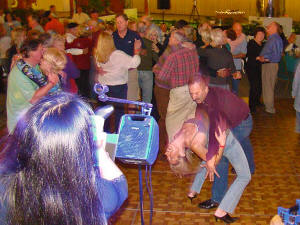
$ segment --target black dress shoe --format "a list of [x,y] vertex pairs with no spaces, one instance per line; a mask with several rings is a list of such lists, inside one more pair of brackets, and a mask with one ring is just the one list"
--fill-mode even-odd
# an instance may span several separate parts
[[216,202],[211,199],[207,200],[198,204],[198,207],[204,209],[210,209],[218,207],[219,203]]
[[232,217],[227,213],[222,217],[215,216],[216,223],[219,219],[220,220],[228,224],[235,222],[238,218],[239,217]]

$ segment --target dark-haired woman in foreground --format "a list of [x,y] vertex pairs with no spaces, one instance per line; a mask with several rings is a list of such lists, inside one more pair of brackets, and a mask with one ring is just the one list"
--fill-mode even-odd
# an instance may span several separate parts
[[[1,172],[0,193],[1,198],[0,219],[1,224],[53,224],[91,225],[107,224],[107,219],[116,212],[123,202],[127,198],[128,192],[126,179],[120,170],[109,157],[101,145],[101,136],[97,136],[98,142],[94,142],[92,130],[91,118],[94,114],[91,108],[82,100],[76,96],[65,93],[60,93],[43,99],[36,104],[19,120],[8,145],[1,153],[0,172]],[[97,167],[94,165],[97,151]]]

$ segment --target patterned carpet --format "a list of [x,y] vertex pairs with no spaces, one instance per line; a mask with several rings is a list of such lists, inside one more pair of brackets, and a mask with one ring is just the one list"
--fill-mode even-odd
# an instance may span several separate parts
[[[286,98],[289,93],[282,93],[280,86],[276,92],[277,97],[276,104],[277,113],[273,115],[266,114],[262,108],[258,109],[257,113],[253,115],[254,123],[254,127],[251,138],[255,153],[256,171],[252,178],[251,182],[247,187],[233,216],[237,216],[241,218],[234,224],[241,225],[264,225],[269,224],[270,220],[277,212],[277,207],[280,206],[287,208],[295,204],[296,199],[300,197],[300,135],[294,134],[295,116],[295,112],[293,108],[293,102],[291,98]],[[195,224],[203,225],[214,224],[223,224],[220,222],[216,223],[213,217],[214,210],[202,210],[197,207],[198,203],[209,198],[211,185],[209,181],[206,181],[201,193],[192,203],[187,199],[186,194],[192,181],[192,177],[179,178],[172,174],[166,161],[162,159],[164,157],[158,157],[152,172],[152,179],[154,199],[154,211],[152,224],[157,225],[175,225],[180,224],[184,225]],[[111,218],[111,224],[122,225],[136,225],[141,224],[139,206],[138,170],[136,166],[130,166],[118,163],[127,178],[129,187],[129,197],[117,214]],[[144,184],[144,214],[145,224],[149,224],[149,215],[150,201]],[[6,117],[4,110],[4,102],[5,96],[0,95],[1,116],[0,123],[1,130],[5,127]],[[242,81],[242,97],[248,93],[246,81]],[[230,182],[234,179],[235,175],[230,174]]]

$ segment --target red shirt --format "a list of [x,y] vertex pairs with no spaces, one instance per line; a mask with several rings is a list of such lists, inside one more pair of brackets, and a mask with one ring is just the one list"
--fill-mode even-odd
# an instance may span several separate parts
[[76,65],[78,69],[83,70],[89,70],[90,68],[90,60],[92,49],[92,41],[90,38],[86,37],[79,37],[74,40],[74,41],[70,43],[66,43],[66,49],[74,48],[83,49],[88,49],[88,53],[79,55],[73,55],[73,60]]
[[48,30],[52,30],[58,33],[59,34],[63,35],[64,33],[64,25],[58,20],[54,18],[52,18],[51,21],[50,21],[46,24],[44,28],[46,33]]
[[159,59],[158,63],[154,66],[153,71],[156,75],[156,84],[163,88],[170,89],[186,85],[188,82],[190,77],[199,71],[199,62],[198,55],[196,49],[191,50],[183,47],[179,46],[169,46],[170,50],[166,50],[163,54]]

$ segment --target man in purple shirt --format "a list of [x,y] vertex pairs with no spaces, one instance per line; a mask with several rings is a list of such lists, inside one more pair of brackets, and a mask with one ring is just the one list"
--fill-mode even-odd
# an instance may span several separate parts
[[[215,162],[211,162],[216,159],[213,157],[218,152],[219,146],[218,142],[215,136],[216,131],[218,126],[217,122],[219,113],[225,119],[228,127],[236,138],[240,143],[243,149],[247,159],[251,173],[253,174],[255,169],[253,150],[249,137],[252,130],[253,123],[249,108],[245,102],[230,91],[216,87],[209,87],[209,76],[195,75],[194,78],[189,81],[189,91],[192,98],[197,104],[196,116],[197,118],[197,112],[206,111],[209,117],[210,124],[209,131],[209,136],[208,151],[206,156],[208,173],[212,174],[215,173],[216,169],[220,176],[219,178],[215,176],[212,192],[212,198],[199,204],[200,208],[210,209],[218,206],[226,193],[228,181],[228,160],[223,157],[217,166],[215,169]],[[190,193],[191,195],[195,193]]]
[[256,59],[263,63],[262,66],[262,85],[263,99],[265,106],[265,112],[273,114],[276,112],[274,106],[274,93],[275,85],[277,80],[278,64],[280,61],[283,50],[283,43],[278,31],[280,29],[280,25],[275,22],[271,22],[267,27],[266,32],[267,30],[268,39],[263,49],[260,54],[260,56]]

